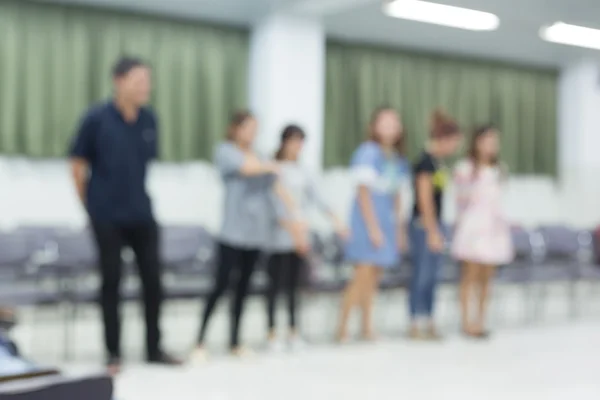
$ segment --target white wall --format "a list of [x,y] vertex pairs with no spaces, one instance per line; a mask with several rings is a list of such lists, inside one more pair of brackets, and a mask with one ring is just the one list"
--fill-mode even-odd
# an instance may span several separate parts
[[600,154],[600,64],[583,61],[568,65],[561,72],[559,87],[559,122],[558,143],[561,189],[564,199],[564,206],[574,223],[594,225],[600,222]]
[[[84,226],[86,218],[72,185],[66,161],[34,161],[0,158],[0,187],[2,191],[0,198],[0,228],[9,229],[20,224]],[[209,164],[200,162],[183,164],[157,164],[151,168],[148,184],[157,217],[161,223],[178,225],[199,224],[214,232],[218,230],[221,218],[222,187],[216,170]],[[505,203],[508,214],[514,222],[528,226],[546,223],[577,223],[570,214],[575,208],[566,203],[564,197],[551,179],[523,177],[514,177],[508,184]],[[331,169],[321,175],[319,186],[322,193],[343,219],[348,217],[354,189],[347,169]],[[321,232],[330,230],[328,223],[316,211],[313,215],[314,227]],[[446,201],[446,217],[449,222],[454,216],[453,191],[450,187]],[[407,215],[412,204],[412,195],[409,182],[406,182],[405,211]],[[578,224],[583,227],[590,227],[590,224]]]
[[[542,177],[515,176],[510,179],[506,189],[505,209],[515,223],[529,226],[560,223],[589,228],[600,222],[600,112],[600,68],[592,62],[581,62],[565,67],[561,74],[559,89],[559,147],[560,181]],[[325,35],[319,20],[274,14],[257,24],[252,32],[250,68],[250,103],[261,124],[258,148],[270,155],[278,145],[280,132],[285,124],[292,122],[302,125],[309,134],[304,160],[306,164],[319,170],[321,166],[324,119],[325,56]],[[76,198],[65,161],[34,161],[0,158],[0,227],[7,228],[20,224],[85,225],[86,217]],[[179,165],[163,164],[152,167],[149,179],[149,187],[159,221],[168,224],[201,224],[215,232],[220,224],[222,189],[217,174],[211,165],[199,162]],[[345,168],[322,172],[321,190],[341,217],[348,217],[353,188]],[[453,195],[451,187],[446,200],[446,219],[452,221],[454,213]],[[322,218],[315,217],[315,226],[324,230],[329,228]],[[412,195],[407,187],[405,205],[407,213],[412,203]]]
[[260,123],[258,147],[263,153],[272,154],[278,146],[281,132],[285,125],[292,123],[298,124],[305,129],[308,135],[305,155],[303,161],[313,169],[318,170],[321,166],[324,105],[325,59],[325,31],[318,20],[274,14],[257,24],[251,35],[249,87],[251,108],[256,114]]

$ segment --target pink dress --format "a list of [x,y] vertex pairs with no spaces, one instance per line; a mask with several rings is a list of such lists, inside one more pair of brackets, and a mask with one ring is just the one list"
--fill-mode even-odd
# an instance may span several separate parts
[[496,167],[484,167],[475,172],[471,161],[463,160],[455,167],[454,180],[458,196],[458,203],[459,211],[452,246],[452,254],[454,258],[464,261],[493,266],[510,263],[513,259],[514,253],[511,237],[510,226],[502,211],[501,200],[502,190],[500,169]]

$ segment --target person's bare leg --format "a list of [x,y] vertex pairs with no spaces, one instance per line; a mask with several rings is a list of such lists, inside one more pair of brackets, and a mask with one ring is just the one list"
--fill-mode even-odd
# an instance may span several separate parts
[[348,337],[347,327],[351,311],[359,302],[363,292],[364,292],[364,273],[360,265],[356,265],[352,279],[348,284],[344,291],[340,316],[338,331],[336,337],[337,341],[342,342],[346,341]]
[[371,341],[376,339],[376,334],[373,325],[373,313],[374,301],[378,290],[381,274],[382,272],[380,268],[373,266],[365,266],[365,292],[361,302],[362,310],[362,339]]
[[490,293],[491,283],[495,273],[495,267],[487,265],[480,265],[478,302],[477,314],[476,321],[474,325],[475,332],[480,335],[485,333],[486,316]]
[[463,262],[460,287],[460,300],[462,316],[462,328],[464,333],[471,335],[475,333],[474,329],[471,323],[470,314],[470,307],[475,287],[478,282],[478,265],[470,262]]

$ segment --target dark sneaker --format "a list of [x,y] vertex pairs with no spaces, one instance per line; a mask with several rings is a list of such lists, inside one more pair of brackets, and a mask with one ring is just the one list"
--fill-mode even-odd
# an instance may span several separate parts
[[106,363],[107,371],[110,376],[114,376],[118,375],[121,371],[122,363],[121,358],[117,356],[109,356]]
[[149,356],[147,360],[149,363],[154,364],[169,366],[178,366],[184,363],[180,360],[175,358],[164,352],[159,352],[159,353]]

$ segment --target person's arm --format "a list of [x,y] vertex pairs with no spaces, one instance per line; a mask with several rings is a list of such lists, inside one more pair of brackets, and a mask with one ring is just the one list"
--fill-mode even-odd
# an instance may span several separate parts
[[432,178],[432,174],[429,172],[419,172],[416,177],[416,183],[418,194],[417,204],[421,215],[421,222],[427,234],[427,243],[430,250],[434,252],[441,252],[444,248],[444,240],[439,228],[434,201],[434,191]]
[[278,169],[276,164],[272,162],[262,162],[257,158],[251,155],[245,155],[243,163],[240,168],[239,171],[242,175],[247,176],[255,176],[268,174],[273,173],[277,173]]
[[70,165],[71,173],[77,194],[84,207],[86,206],[86,196],[88,180],[90,170],[90,164],[94,156],[94,138],[97,128],[97,119],[91,111],[83,120],[72,142],[69,153],[70,157]]
[[460,221],[460,220],[470,201],[473,177],[473,173],[472,164],[468,161],[461,161],[456,167],[453,175],[456,193],[458,216],[457,220]]
[[297,205],[293,197],[285,188],[278,179],[273,185],[273,200],[277,221],[291,236],[295,246],[296,250],[299,254],[306,255],[310,250],[310,246],[308,240],[308,227],[305,221],[298,218],[298,212]]
[[82,158],[76,157],[78,158],[72,158],[70,162],[72,179],[74,183],[77,194],[82,204],[86,205],[86,197],[87,185],[89,170],[89,165],[88,161]]
[[215,162],[218,168],[223,175],[238,174],[245,176],[256,176],[277,173],[278,169],[276,163],[267,161],[261,161],[254,153],[246,153],[241,150],[232,144],[227,143],[219,146],[215,155]]
[[399,179],[397,191],[394,198],[394,205],[396,229],[397,233],[398,247],[403,251],[408,251],[408,241],[407,226],[404,217],[402,189],[402,184],[407,181],[411,174],[411,169],[409,163],[404,157],[400,157],[397,167],[398,171]]
[[143,138],[145,143],[147,160],[149,162],[157,160],[159,156],[160,134],[160,128],[159,119],[152,108],[143,108],[140,112],[146,121],[143,132]]
[[376,144],[367,143],[360,146],[354,156],[352,162],[352,172],[355,178],[357,185],[357,202],[359,207],[359,211],[362,216],[366,226],[370,240],[375,247],[380,247],[383,243],[384,237],[375,210],[372,200],[371,192],[373,185],[377,182],[379,175],[376,166],[380,151]]
[[436,216],[436,210],[434,202],[434,191],[433,187],[432,174],[428,172],[419,172],[416,177],[416,183],[418,196],[417,203],[421,218],[421,223],[427,232],[439,231],[438,222]]
[[295,219],[295,217],[298,213],[297,205],[295,201],[289,191],[285,189],[279,180],[276,180],[273,186],[273,191],[284,207],[284,210],[280,210],[278,214],[280,220],[290,220]]
[[396,221],[396,226],[398,241],[398,247],[402,250],[406,251],[408,246],[405,222],[403,216],[403,210],[402,205],[403,205],[401,192],[399,190],[394,197],[394,205]]
[[359,185],[357,193],[357,198],[359,209],[364,220],[368,231],[369,236],[375,247],[380,247],[383,243],[383,234],[381,230],[379,222],[376,215],[374,206],[372,201],[371,194],[369,187],[365,185]]

